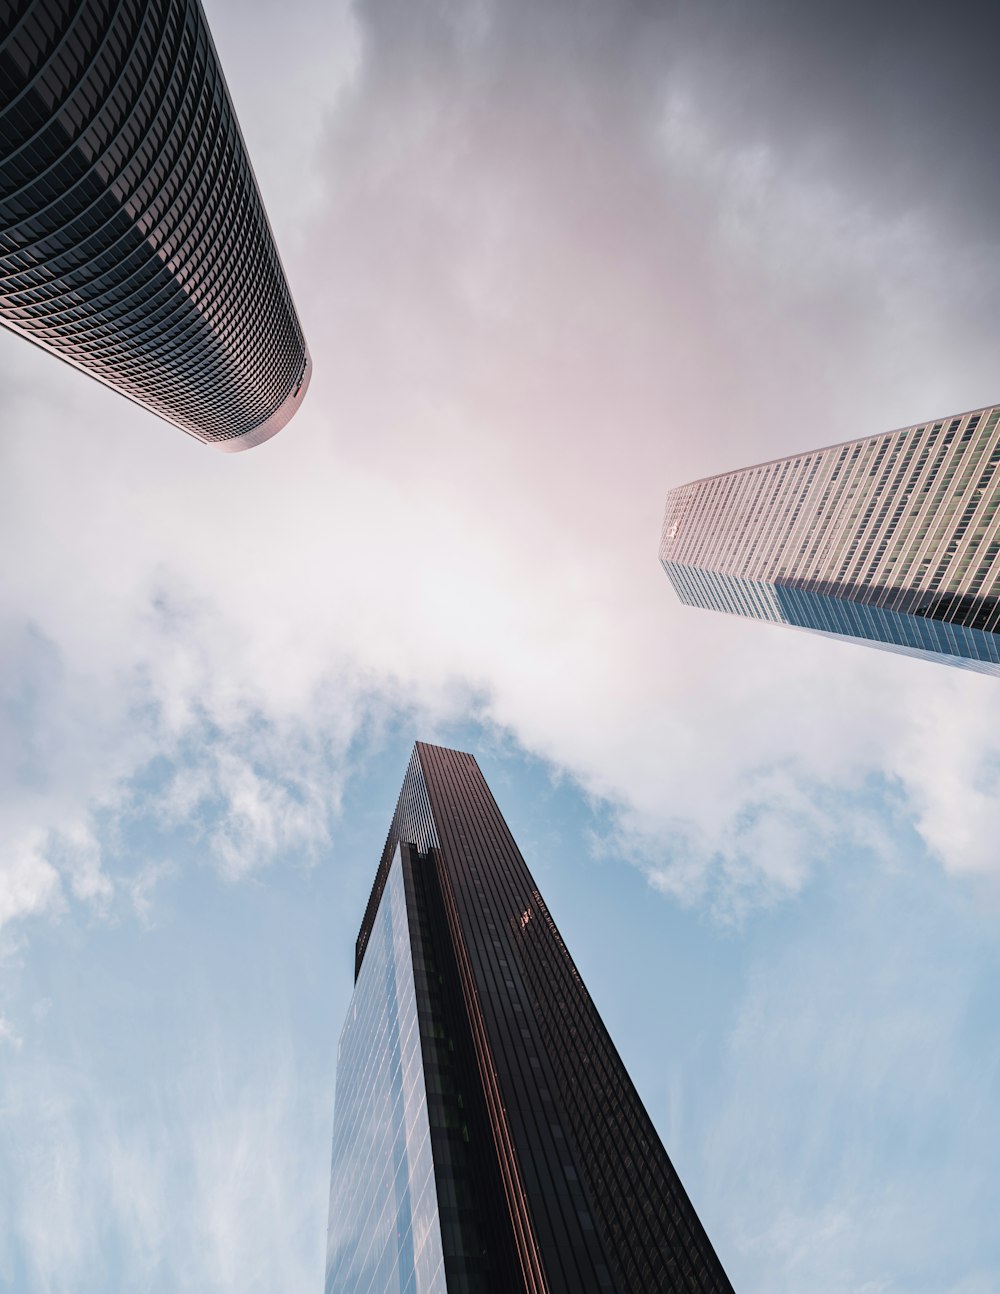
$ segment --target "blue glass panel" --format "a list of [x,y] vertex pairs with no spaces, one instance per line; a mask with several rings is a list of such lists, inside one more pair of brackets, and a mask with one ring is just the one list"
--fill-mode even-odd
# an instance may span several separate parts
[[1000,676],[1000,637],[993,633],[931,618],[893,611],[876,605],[675,563],[661,562],[682,603],[785,624],[847,641],[861,642],[901,654],[952,664],[976,672]]
[[402,863],[398,847],[387,876],[339,1045],[327,1265],[326,1294],[447,1294],[434,1173]]

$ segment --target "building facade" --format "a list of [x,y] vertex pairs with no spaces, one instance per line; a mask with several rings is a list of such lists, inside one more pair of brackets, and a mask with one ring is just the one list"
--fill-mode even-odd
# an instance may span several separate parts
[[198,438],[228,451],[249,448],[277,433],[298,410],[311,377],[311,362],[200,0],[7,0],[0,8],[0,323]]
[[792,626],[985,673],[1000,674],[1000,408],[990,407],[698,480],[675,489],[668,495],[659,558],[682,602]]
[[326,1294],[518,1294],[731,1294],[732,1288],[472,755],[418,743],[409,766],[357,942],[355,990],[339,1047]]

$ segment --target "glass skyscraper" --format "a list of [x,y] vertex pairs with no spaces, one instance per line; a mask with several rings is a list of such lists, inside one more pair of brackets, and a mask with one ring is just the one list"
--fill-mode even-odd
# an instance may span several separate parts
[[1000,410],[990,407],[702,479],[675,489],[668,495],[660,551],[661,563],[682,602],[784,624],[993,675],[1000,672]]
[[6,0],[0,7],[0,322],[194,436],[227,451],[246,449],[273,436],[296,413],[312,375],[309,356],[200,0]]
[[326,1293],[336,1294],[732,1294],[732,1288],[472,755],[419,743],[414,750],[357,941],[355,989],[338,1054]]

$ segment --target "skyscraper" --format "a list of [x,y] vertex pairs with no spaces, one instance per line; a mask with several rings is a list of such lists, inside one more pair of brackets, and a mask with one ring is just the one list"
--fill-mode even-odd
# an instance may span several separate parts
[[989,674],[1000,674],[1000,410],[991,407],[698,480],[675,489],[668,495],[660,551],[661,562],[682,602],[784,624]]
[[339,1047],[326,1294],[625,1294],[709,1292],[731,1294],[732,1288],[472,755],[418,743],[411,759],[356,944],[356,986]]
[[0,322],[199,439],[227,451],[246,449],[273,436],[298,410],[311,376],[310,359],[200,0],[7,0],[0,8]]

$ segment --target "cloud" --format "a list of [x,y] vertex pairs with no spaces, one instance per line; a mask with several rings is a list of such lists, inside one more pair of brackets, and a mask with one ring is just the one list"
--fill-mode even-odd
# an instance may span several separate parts
[[205,821],[208,847],[225,875],[234,880],[278,857],[293,854],[306,861],[329,843],[328,820],[339,804],[339,793],[328,762],[322,757],[327,747],[320,741],[319,751],[309,750],[300,733],[263,736],[259,720],[247,755],[238,737],[213,741],[203,754],[180,762],[161,796],[153,798],[156,814],[164,825],[187,828]]
[[22,1040],[20,1036],[14,1029],[10,1021],[0,1015],[0,1046],[5,1044],[18,1049],[22,1044]]
[[900,778],[909,789],[917,829],[931,850],[956,875],[996,874],[998,867],[996,843],[1000,829],[1000,806],[997,795],[1000,784],[1000,743],[996,738],[992,706],[969,707],[957,722],[950,699],[935,694],[914,712],[910,740],[900,752],[896,767]]
[[148,862],[139,866],[129,879],[126,886],[136,916],[143,925],[149,927],[155,924],[154,907],[157,887],[167,878],[176,873],[176,866],[169,860],[157,862]]
[[18,839],[8,841],[0,868],[0,926],[15,919],[38,914],[56,908],[60,902],[61,890],[59,874],[42,852],[43,836],[41,832],[32,832]]
[[[976,1294],[996,1286],[974,1271],[955,1276],[936,1246],[987,1253],[975,1208],[996,1158],[983,1085],[993,1059],[956,1067],[951,1025],[973,1002],[968,964],[926,919],[897,957],[924,852],[950,874],[923,901],[936,920],[952,896],[996,873],[997,681],[679,607],[654,560],[665,491],[694,476],[988,402],[996,396],[996,81],[983,15],[880,6],[510,2],[254,5],[216,0],[209,10],[317,367],[305,409],[276,440],[244,456],[214,455],[12,337],[0,335],[0,540],[7,558],[0,602],[0,918],[17,939],[72,911],[157,924],[158,886],[200,858],[232,881],[328,856],[361,750],[402,713],[429,730],[461,716],[502,731],[606,807],[598,849],[640,867],[657,891],[731,922],[827,896],[862,845],[870,872],[904,877],[870,929],[791,950],[751,978],[724,1070],[730,1093],[717,1127],[715,1195],[744,1225],[735,1242],[792,1291],[898,1290],[889,1260],[919,1240],[940,1292]],[[22,1262],[34,1289],[315,1290],[321,1261],[330,1090],[262,1031],[250,1056],[189,1056],[194,1029],[152,1085],[115,1102],[87,1058],[41,1065],[21,1019],[0,1116],[16,1170],[16,1197],[0,1223],[0,1273]],[[948,1101],[969,1114],[932,1173],[904,1162],[887,1192],[869,1146],[899,1107],[914,1117],[890,1129],[904,1142]],[[822,1134],[832,1125],[852,1130],[836,1163]],[[942,1199],[957,1227],[938,1227]]]
[[[208,453],[12,338],[0,338],[5,429],[3,541],[19,557],[0,597],[7,702],[14,712],[1,825],[64,869],[62,891],[93,907],[127,894],[136,867],[120,846],[131,825],[190,834],[231,878],[327,848],[357,741],[379,714],[418,713],[430,724],[470,709],[616,807],[619,827],[604,844],[634,858],[663,891],[731,913],[799,892],[833,844],[873,828],[860,790],[881,778],[885,813],[913,814],[927,845],[953,871],[993,868],[991,782],[939,774],[924,718],[968,771],[993,767],[993,682],[680,608],[654,562],[665,490],[694,475],[972,405],[993,395],[996,331],[985,237],[957,239],[941,203],[915,204],[909,183],[866,184],[871,168],[892,149],[914,167],[933,145],[890,122],[858,157],[855,107],[835,113],[823,89],[840,65],[834,41],[795,121],[776,120],[781,71],[800,68],[836,18],[786,24],[774,49],[754,37],[741,61],[731,28],[688,7],[472,5],[447,10],[375,2],[322,18],[332,64],[305,42],[290,42],[278,122],[309,121],[284,157],[277,128],[250,107],[267,193],[318,367],[306,408],[272,445],[236,459]],[[34,863],[23,912],[54,903],[55,881]],[[288,182],[288,158],[310,177],[307,200]],[[219,4],[218,20],[243,49],[233,10]],[[897,104],[909,83],[894,72],[884,102]]]
[[[708,1126],[709,1208],[724,1198],[726,1216],[738,1220],[732,1240],[752,1288],[756,1278],[777,1294],[809,1289],[821,1294],[866,1290],[918,1292],[983,1288],[995,1250],[989,1194],[999,1131],[989,1079],[995,1051],[983,992],[996,957],[992,912],[958,896],[948,879],[927,865],[888,869],[861,846],[842,854],[820,893],[795,921],[757,947],[722,1066]],[[944,1230],[938,1225],[943,1207],[951,1220]]]
[[18,1172],[12,1177],[0,1230],[0,1256],[20,1252],[32,1290],[68,1291],[129,1286],[154,1291],[184,1288],[215,1292],[273,1290],[306,1291],[322,1280],[324,1188],[319,1162],[326,1158],[330,1096],[320,1085],[295,1073],[290,1057],[272,1048],[270,1061],[258,1056],[252,1072],[241,1076],[235,1054],[221,1049],[153,1082],[141,1102],[98,1081],[96,1064],[80,1059],[70,1084],[61,1069],[24,1050],[8,1074],[0,1125]]

